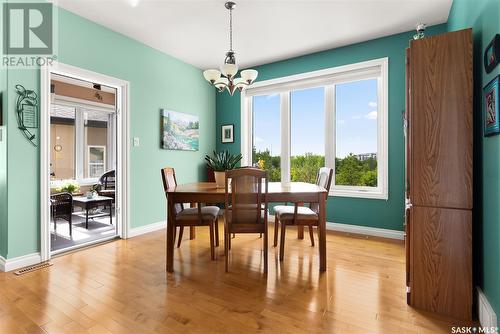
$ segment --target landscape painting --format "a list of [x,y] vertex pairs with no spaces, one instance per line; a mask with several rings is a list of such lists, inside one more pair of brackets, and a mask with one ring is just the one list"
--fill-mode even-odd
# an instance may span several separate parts
[[163,149],[174,150],[199,151],[199,116],[162,109],[161,112],[161,146]]

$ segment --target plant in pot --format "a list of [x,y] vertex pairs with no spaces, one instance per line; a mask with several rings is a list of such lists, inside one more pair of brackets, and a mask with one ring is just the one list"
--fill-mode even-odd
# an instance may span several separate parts
[[205,156],[205,159],[209,168],[210,168],[214,171],[217,188],[225,188],[225,173],[227,170],[231,170],[235,168],[242,158],[242,154],[232,154],[227,151],[218,152],[214,151],[212,157],[208,155]]
[[60,192],[67,192],[72,194],[76,192],[80,189],[80,186],[78,182],[73,180],[66,180],[62,182],[59,188],[57,188],[57,191]]
[[99,186],[99,184],[95,184],[90,187],[90,191],[86,193],[86,197],[89,199],[97,198],[98,194]]

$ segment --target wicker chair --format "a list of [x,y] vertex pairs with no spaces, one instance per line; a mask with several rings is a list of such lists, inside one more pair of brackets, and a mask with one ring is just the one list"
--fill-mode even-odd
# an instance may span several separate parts
[[54,230],[57,231],[57,227],[56,220],[61,219],[68,221],[69,225],[70,236],[72,236],[72,221],[73,203],[73,199],[72,195],[68,192],[64,192],[62,193],[52,194],[50,199],[51,203],[51,208],[54,225]]
[[[231,239],[230,235],[236,233],[255,233],[264,234],[263,242],[264,250],[264,272],[267,273],[268,267],[268,230],[267,226],[268,204],[267,200],[268,184],[267,172],[259,169],[246,167],[226,172],[225,200],[226,214],[224,234],[225,248],[225,265],[226,271],[228,271],[229,261],[229,253],[231,246]],[[231,185],[229,190],[229,183]]]
[[[216,206],[202,206],[202,203],[198,203],[197,208],[184,208],[183,203],[176,203],[174,206],[174,212],[172,213],[174,228],[174,242],[175,240],[175,231],[178,226],[180,229],[177,247],[180,247],[184,228],[186,226],[209,226],[210,232],[210,241],[211,259],[215,260],[216,256],[215,247],[219,246],[218,227],[218,216],[220,209]],[[161,170],[161,172],[165,194],[168,197],[168,190],[177,186],[177,183],[174,169],[170,167],[166,167]]]
[[116,174],[115,170],[111,170],[109,171],[104,173],[99,179],[99,184],[97,192],[101,196],[109,197],[113,198],[113,203],[115,200],[115,184]]
[[[312,246],[314,246],[313,226],[318,226],[319,220],[318,216],[319,204],[317,203],[312,203],[308,206],[310,207],[300,206],[296,203],[292,206],[282,205],[274,207],[275,215],[274,242],[274,247],[277,247],[279,226],[281,222],[280,251],[279,258],[281,262],[284,257],[285,233],[286,227],[290,225],[299,226],[308,226],[311,243]],[[316,184],[324,188],[329,192],[333,175],[333,169],[324,167],[319,170],[317,177]]]

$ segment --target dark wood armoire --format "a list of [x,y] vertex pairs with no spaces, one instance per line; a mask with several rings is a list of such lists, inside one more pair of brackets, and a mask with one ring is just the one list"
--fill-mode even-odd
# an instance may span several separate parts
[[406,130],[406,252],[408,304],[417,308],[465,320],[472,319],[472,238],[473,126],[472,113],[473,109],[472,48],[472,31],[468,29],[411,41],[407,53],[406,77],[407,85]]

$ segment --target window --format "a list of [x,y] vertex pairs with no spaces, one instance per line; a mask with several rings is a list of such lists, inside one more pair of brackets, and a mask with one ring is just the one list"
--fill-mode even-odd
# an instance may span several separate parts
[[51,180],[55,186],[62,180],[74,179],[81,185],[95,183],[100,176],[109,169],[113,169],[115,165],[115,151],[116,143],[115,124],[116,114],[113,108],[94,107],[89,105],[64,101],[57,101],[51,104]]
[[291,142],[290,175],[291,181],[315,183],[318,170],[325,165],[325,127],[318,120],[324,119],[324,87],[292,91],[290,93],[290,110],[291,130],[290,134]]
[[334,169],[335,174],[330,195],[337,196],[388,199],[387,113],[388,60],[386,58],[255,83],[242,93],[242,143],[243,165],[257,164],[270,172],[270,181],[290,182],[291,181],[314,182],[319,167],[326,166]]
[[105,172],[105,168],[106,146],[92,146],[88,145],[88,176],[90,178],[97,178],[101,176]]
[[256,96],[253,100],[253,130],[252,139],[253,143],[252,154],[252,165],[257,165],[269,171],[269,181],[281,181],[280,136],[280,98],[279,94],[272,95]]

